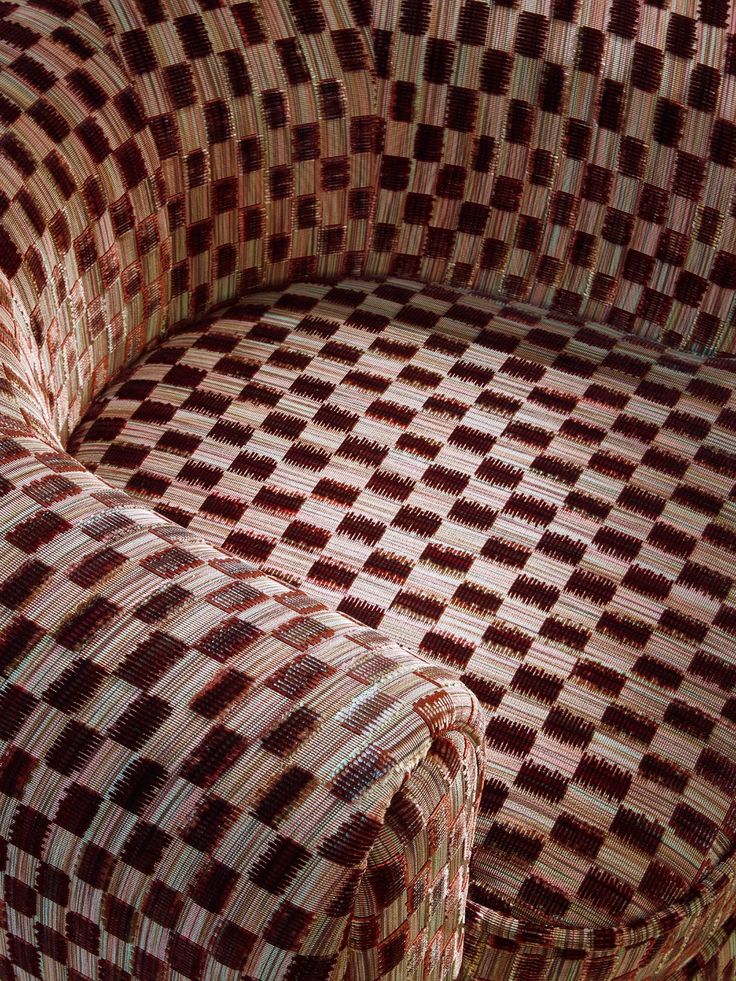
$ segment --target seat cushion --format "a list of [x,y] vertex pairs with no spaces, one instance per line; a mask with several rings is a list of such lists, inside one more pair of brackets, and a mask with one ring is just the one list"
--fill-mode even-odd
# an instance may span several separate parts
[[102,395],[72,441],[72,450],[88,468],[204,538],[254,562],[425,656],[455,669],[486,707],[490,763],[474,856],[472,898],[496,911],[536,925],[607,926],[631,922],[680,898],[729,851],[733,828],[736,605],[734,590],[736,440],[736,361],[669,354],[653,343],[589,324],[546,319],[540,312],[414,282],[349,280],[335,286],[304,284],[251,296],[237,307],[170,337]]

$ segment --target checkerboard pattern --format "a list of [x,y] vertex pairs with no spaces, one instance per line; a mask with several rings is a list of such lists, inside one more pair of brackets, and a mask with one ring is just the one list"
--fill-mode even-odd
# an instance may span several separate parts
[[736,17],[730,0],[453,0],[405,0],[374,4],[373,33],[377,75],[377,109],[386,127],[371,244],[365,268],[370,276],[396,275],[501,295],[700,351],[734,350],[734,289],[736,285],[736,212],[734,208],[736,149]]
[[736,14],[728,0],[258,0],[13,0],[0,4],[0,981],[498,981],[502,977],[570,981],[730,981],[736,968],[734,576],[736,276]]
[[[358,279],[252,295],[238,307],[168,339],[103,396],[75,436],[71,451],[95,475],[202,537],[455,672],[484,704],[490,760],[472,862],[471,898],[479,929],[515,918],[533,932],[555,927],[607,931],[656,916],[729,856],[736,772],[731,759],[736,675],[730,656],[736,634],[733,567],[736,470],[736,359],[687,356],[587,323],[558,321],[528,307],[508,306],[460,291],[394,280],[372,283]],[[519,958],[476,943],[466,960],[466,977],[508,977]],[[540,977],[558,967],[537,953]]]
[[0,601],[6,611],[0,634],[0,880],[1,884],[0,977],[17,981],[33,978],[118,979],[308,978],[451,977],[461,964],[463,903],[483,764],[479,705],[449,670],[431,669],[373,632],[157,516],[87,473],[81,465],[5,421],[0,439],[5,508],[15,516],[3,532]]

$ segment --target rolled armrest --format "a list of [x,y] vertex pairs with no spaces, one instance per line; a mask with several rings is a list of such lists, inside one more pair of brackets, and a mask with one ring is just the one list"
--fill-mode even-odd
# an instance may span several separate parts
[[3,880],[9,949],[0,951],[0,976],[4,960],[34,976],[57,977],[63,964],[83,977],[227,979],[450,978],[459,970],[467,871],[483,765],[481,714],[473,695],[450,675],[413,657],[378,633],[327,610],[305,594],[206,544],[106,485],[7,415],[0,429],[0,867]]

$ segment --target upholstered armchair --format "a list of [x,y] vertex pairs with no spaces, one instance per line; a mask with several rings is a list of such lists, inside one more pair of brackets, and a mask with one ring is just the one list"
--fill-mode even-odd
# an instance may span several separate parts
[[736,15],[725,0],[20,0],[0,9],[0,981],[728,981],[736,972],[736,591],[736,197]]

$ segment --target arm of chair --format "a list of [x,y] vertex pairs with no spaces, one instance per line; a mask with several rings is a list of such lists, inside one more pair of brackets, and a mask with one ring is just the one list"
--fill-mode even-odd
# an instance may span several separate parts
[[75,460],[34,436],[25,424],[6,414],[0,418],[0,867],[4,890],[7,949],[0,948],[0,977],[9,963],[33,976],[54,976],[63,963],[83,978],[198,979],[450,979],[459,970],[468,863],[482,774],[482,721],[477,703],[465,686],[368,630],[173,526],[82,469]]

